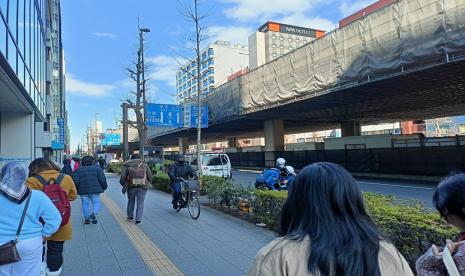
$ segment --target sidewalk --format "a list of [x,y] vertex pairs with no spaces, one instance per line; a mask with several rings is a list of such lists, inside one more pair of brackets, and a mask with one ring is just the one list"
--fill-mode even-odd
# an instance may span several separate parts
[[[183,209],[180,213],[176,213],[170,206],[171,196],[167,194],[150,190],[146,197],[144,217],[141,224],[136,227],[124,221],[120,218],[116,219],[112,213],[118,213],[123,216],[126,204],[126,198],[121,192],[121,188],[115,176],[107,175],[109,186],[104,198],[107,205],[114,206],[110,211],[106,205],[102,204],[102,211],[99,217],[99,225],[83,225],[79,202],[73,203],[74,240],[65,245],[65,256],[64,275],[153,275],[154,261],[149,261],[145,252],[164,255],[156,258],[170,262],[186,275],[242,275],[246,274],[254,257],[258,250],[274,238],[274,234],[267,230],[259,228],[251,224],[202,206],[200,218],[196,220],[191,219],[187,211]],[[141,231],[140,235],[146,238],[145,242],[131,242],[127,235],[128,231]]]

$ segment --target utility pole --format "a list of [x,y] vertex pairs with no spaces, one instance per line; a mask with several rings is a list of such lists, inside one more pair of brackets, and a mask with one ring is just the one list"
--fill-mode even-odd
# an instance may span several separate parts
[[145,149],[147,127],[146,122],[146,86],[145,73],[144,52],[144,43],[143,34],[146,32],[150,32],[150,29],[146,28],[139,28],[140,48],[140,57],[139,59],[140,63],[139,67],[141,71],[142,81],[142,87],[143,105],[143,109],[144,111],[142,115],[143,117],[143,125],[141,147],[141,160],[144,161]]
[[129,160],[129,154],[128,127],[128,112],[129,104],[127,103],[123,103],[121,106],[123,110],[123,122],[122,120],[123,128],[123,160],[125,161]]

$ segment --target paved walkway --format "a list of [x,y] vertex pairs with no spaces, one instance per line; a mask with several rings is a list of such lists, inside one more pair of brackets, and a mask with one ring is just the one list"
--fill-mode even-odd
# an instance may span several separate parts
[[193,220],[184,208],[179,214],[172,210],[170,203],[170,195],[156,191],[149,191],[146,199],[144,216],[141,224],[137,226],[124,221],[126,198],[122,193],[116,177],[107,174],[109,188],[103,198],[102,210],[97,225],[83,225],[79,199],[74,202],[72,218],[74,231],[74,239],[65,245],[64,276],[85,275],[111,276],[116,275],[173,275],[177,274],[194,275],[242,275],[246,274],[257,251],[267,243],[274,238],[274,234],[267,230],[259,228],[254,225],[205,207],[201,208],[201,214],[199,220]]

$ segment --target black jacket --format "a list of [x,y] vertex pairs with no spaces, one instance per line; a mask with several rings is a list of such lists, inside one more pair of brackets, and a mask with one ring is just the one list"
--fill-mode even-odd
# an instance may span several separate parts
[[171,164],[168,170],[168,173],[171,183],[173,183],[177,182],[177,178],[180,177],[186,180],[190,177],[194,177],[196,175],[195,174],[192,168],[189,164],[183,163],[185,164],[179,164],[177,161],[175,164]]
[[96,194],[103,193],[108,187],[105,175],[103,171],[99,167],[91,166],[82,166],[75,171],[72,176],[77,189],[78,194],[81,195]]

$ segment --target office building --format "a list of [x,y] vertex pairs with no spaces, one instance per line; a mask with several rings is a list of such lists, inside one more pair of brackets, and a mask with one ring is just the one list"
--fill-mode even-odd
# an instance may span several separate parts
[[[60,19],[60,8],[58,0],[48,1],[10,0],[8,1],[0,1],[0,147],[0,168],[4,162],[15,160],[28,162],[37,157],[53,157],[57,154],[52,148],[53,135],[55,131],[60,134],[57,139],[61,142],[65,143],[66,116],[64,95],[56,102],[53,96],[63,92],[64,88],[55,94],[52,89],[52,74],[63,76]],[[52,69],[53,53],[58,53],[56,71]],[[53,110],[59,105],[59,114]],[[52,122],[53,114],[56,114],[56,121]],[[61,158],[55,158],[56,162]],[[56,43],[52,43],[54,38]]]
[[324,31],[289,25],[273,22],[267,22],[262,26],[253,34],[248,39],[250,55],[249,58],[250,69],[252,70],[292,51],[311,41],[324,35]]
[[[216,41],[201,52],[201,95],[205,95],[213,91],[215,87],[219,86],[225,83],[230,75],[240,70],[247,68],[249,64],[249,52],[247,46],[234,45],[229,42],[223,41]],[[195,58],[192,58],[192,62],[186,64],[177,71],[176,78],[176,89],[177,87],[176,101],[179,105],[197,98],[197,78],[196,74],[197,70]]]

